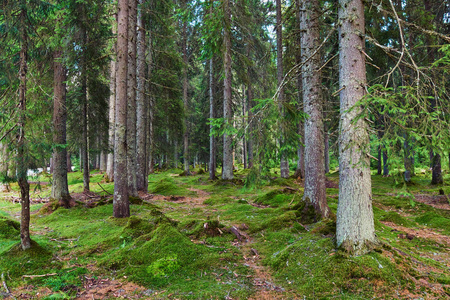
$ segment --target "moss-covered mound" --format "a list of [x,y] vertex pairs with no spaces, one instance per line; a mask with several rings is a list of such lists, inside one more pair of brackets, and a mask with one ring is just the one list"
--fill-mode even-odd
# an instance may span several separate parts
[[403,217],[396,212],[394,211],[389,211],[383,216],[379,219],[380,221],[391,222],[401,226],[410,227],[414,226],[413,222],[404,217]]
[[278,207],[292,203],[296,203],[301,200],[302,196],[297,190],[289,188],[282,189],[278,189],[267,192],[267,193],[256,198],[254,202],[261,205],[267,205],[273,207]]
[[20,234],[20,223],[16,221],[3,216],[0,216],[0,238],[9,239],[11,239],[18,238]]

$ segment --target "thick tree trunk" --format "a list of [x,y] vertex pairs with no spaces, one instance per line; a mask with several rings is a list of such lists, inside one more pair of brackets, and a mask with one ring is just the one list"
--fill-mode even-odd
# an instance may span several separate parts
[[[278,103],[281,119],[284,119],[284,89],[282,86],[283,76],[283,52],[282,21],[281,4],[281,0],[276,0],[276,23],[277,45],[277,85],[279,90],[278,97]],[[280,158],[280,176],[283,178],[289,178],[289,164],[287,158],[286,152],[284,149],[285,140],[285,136],[284,127],[280,119]]]
[[30,221],[30,209],[29,186],[27,179],[27,168],[25,156],[26,153],[25,148],[25,132],[26,114],[27,64],[27,55],[28,49],[26,28],[25,25],[25,21],[27,17],[26,5],[26,1],[22,0],[21,2],[22,6],[21,14],[22,36],[22,42],[20,54],[20,63],[19,78],[20,82],[19,89],[19,120],[17,125],[18,129],[17,142],[17,174],[18,184],[20,188],[21,200],[21,225],[20,229],[21,245],[23,250],[31,249],[31,241],[29,229]]
[[128,192],[130,196],[137,197],[138,195],[137,191],[136,164],[136,125],[137,121],[136,104],[136,54],[137,50],[136,41],[137,36],[136,32],[137,16],[137,0],[128,0],[129,9],[128,26],[128,71],[127,92],[128,96],[127,125],[127,162],[128,184]]
[[371,194],[371,182],[369,158],[369,137],[365,120],[360,119],[355,123],[356,116],[360,114],[361,108],[354,105],[365,95],[366,75],[364,50],[364,41],[361,37],[364,33],[365,26],[364,15],[364,6],[362,0],[339,0],[339,49],[339,59],[340,71],[339,76],[340,90],[340,116],[339,153],[340,181],[339,188],[339,201],[337,215],[337,225],[336,238],[337,246],[354,255],[360,255],[365,253],[378,243],[375,236]]
[[[231,68],[231,19],[230,0],[224,0],[224,17],[225,21],[224,36],[224,43],[225,47],[224,56],[224,74],[225,72],[224,81],[224,118],[227,126],[232,126],[233,122],[232,101],[232,86],[231,75],[232,77]],[[222,179],[229,180],[233,179],[233,160],[232,137],[231,135],[225,133],[223,137],[223,158]]]
[[61,61],[61,51],[54,52],[54,99],[53,122],[53,157],[52,161],[53,171],[51,197],[57,200],[62,207],[69,208],[70,206],[70,199],[71,199],[68,188],[67,169],[67,151],[65,146],[66,144],[66,122],[67,118],[66,103],[66,87],[65,83],[66,79],[65,69]]
[[[143,15],[142,8],[139,7],[137,22],[138,31],[137,36],[137,74],[138,78],[137,85],[137,93],[136,97],[137,103],[137,155],[136,165],[137,167],[136,178],[137,190],[146,192],[148,190],[147,167],[147,142],[146,144],[147,136],[147,109],[148,111],[147,101],[145,101],[145,73],[146,69],[145,56],[146,49],[145,32],[145,22],[143,22]],[[143,0],[140,0],[140,6],[143,6]]]
[[301,30],[303,33],[301,40],[301,47],[302,61],[306,62],[302,65],[303,93],[303,105],[305,114],[308,116],[304,123],[305,155],[305,178],[304,199],[306,203],[313,206],[317,215],[322,218],[327,218],[331,213],[326,200],[324,144],[323,99],[321,88],[321,72],[319,71],[321,63],[319,54],[312,56],[320,44],[319,9],[319,0],[313,0],[307,1],[302,1]]
[[411,178],[415,175],[414,158],[414,154],[412,150],[411,143],[407,134],[405,134],[404,149],[405,156],[404,159],[404,165],[405,169],[404,178],[405,182],[411,182]]
[[[209,170],[209,179],[212,180],[216,179],[216,144],[215,137],[212,133],[214,125],[210,124],[210,147]],[[209,106],[210,110],[209,112],[209,116],[212,120],[215,116],[214,93],[214,67],[213,58],[210,59],[209,82]]]
[[126,138],[127,124],[127,93],[128,43],[128,0],[119,0],[118,25],[117,58],[116,91],[115,137],[114,150],[115,155],[114,170],[114,188],[113,211],[113,216],[117,218],[130,217],[128,189],[128,179],[127,172],[123,172],[127,169],[127,142]]

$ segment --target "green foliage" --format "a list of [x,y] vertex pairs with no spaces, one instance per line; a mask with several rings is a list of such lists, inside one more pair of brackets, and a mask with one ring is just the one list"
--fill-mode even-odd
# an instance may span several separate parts
[[60,270],[56,276],[51,276],[44,280],[45,285],[49,287],[53,291],[68,291],[73,290],[75,293],[77,288],[82,286],[82,276],[88,272],[86,268],[77,268],[72,269]]
[[148,266],[146,270],[151,275],[157,278],[161,277],[165,277],[169,276],[178,269],[179,269],[180,265],[179,265],[177,256],[176,255],[174,256],[170,256],[158,259]]

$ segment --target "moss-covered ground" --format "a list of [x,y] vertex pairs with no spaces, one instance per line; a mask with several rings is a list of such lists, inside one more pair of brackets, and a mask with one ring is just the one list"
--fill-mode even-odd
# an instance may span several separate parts
[[[13,184],[11,193],[0,195],[0,271],[3,280],[0,295],[5,298],[70,299],[115,299],[123,297],[134,299],[450,299],[450,206],[448,202],[450,186],[430,186],[429,174],[420,174],[414,178],[414,184],[406,186],[393,177],[372,176],[376,234],[382,245],[377,251],[358,257],[349,257],[336,250],[334,244],[335,220],[323,220],[317,223],[304,222],[298,208],[303,194],[302,180],[277,178],[275,173],[267,179],[248,180],[248,170],[237,170],[234,181],[208,180],[208,173],[180,177],[181,170],[174,169],[149,175],[149,194],[141,194],[142,201],[133,201],[130,218],[116,220],[112,216],[111,194],[113,190],[113,183],[106,182],[102,173],[93,170],[91,177],[91,194],[82,193],[82,173],[69,173],[69,189],[78,204],[70,209],[59,208],[47,202],[50,194],[50,177],[46,175],[32,179],[31,191],[32,205],[31,231],[33,242],[33,248],[24,252],[19,248],[20,216],[17,187]],[[338,200],[338,188],[327,188],[328,204],[336,214]],[[330,186],[337,186],[338,173],[327,175]],[[13,292],[7,295],[4,284]]]

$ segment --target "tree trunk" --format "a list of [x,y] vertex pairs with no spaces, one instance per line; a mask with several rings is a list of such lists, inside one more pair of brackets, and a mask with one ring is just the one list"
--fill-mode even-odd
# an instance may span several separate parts
[[330,164],[329,145],[329,134],[327,130],[327,126],[325,124],[324,139],[324,164],[325,170],[324,168],[325,174],[328,174],[330,171]]
[[289,178],[289,165],[284,147],[285,141],[285,136],[284,127],[282,123],[282,119],[284,119],[284,88],[282,87],[283,75],[283,52],[282,21],[281,4],[281,0],[276,0],[276,23],[277,45],[277,72],[278,100],[278,105],[281,117],[280,124],[280,176],[283,178]]
[[[225,22],[224,35],[224,43],[225,47],[224,56],[224,105],[224,119],[227,126],[232,126],[233,122],[232,101],[232,84],[231,75],[232,77],[231,68],[231,13],[229,0],[224,0],[224,6],[223,4]],[[227,180],[233,179],[233,160],[232,137],[231,135],[225,133],[223,137],[223,158],[222,179]]]
[[385,149],[383,152],[383,176],[389,176],[389,172],[388,157],[387,152]]
[[138,13],[137,24],[138,29],[137,38],[137,74],[138,78],[137,85],[137,93],[136,97],[137,103],[137,157],[136,164],[137,168],[136,177],[137,190],[147,192],[148,188],[147,167],[147,112],[148,108],[147,103],[145,100],[145,73],[146,69],[145,58],[146,47],[145,34],[145,23],[143,20],[143,14],[142,10],[143,0],[140,0],[140,5]]
[[404,158],[404,166],[405,168],[404,179],[407,183],[411,182],[411,178],[415,175],[414,166],[414,156],[408,134],[405,134],[404,137],[405,137],[404,146],[405,157]]
[[431,164],[432,166],[432,179],[431,183],[432,185],[443,184],[443,178],[441,168],[441,158],[440,154],[436,153],[433,153]]
[[[190,175],[189,164],[189,127],[188,118],[189,114],[188,93],[188,74],[187,70],[188,66],[187,45],[187,22],[184,22],[182,26],[182,45],[183,67],[183,93],[184,115],[184,123],[183,146],[183,157],[184,169],[185,175]],[[186,0],[183,3],[184,8],[186,8]]]
[[27,168],[25,156],[26,155],[25,146],[25,134],[26,112],[26,107],[27,57],[28,47],[25,21],[27,18],[26,1],[22,0],[21,19],[21,27],[22,42],[20,54],[20,63],[19,78],[20,82],[19,89],[19,118],[17,126],[19,131],[17,137],[17,178],[21,196],[21,225],[20,229],[21,245],[23,250],[31,249],[31,241],[29,229],[30,221],[30,209],[29,186],[27,179]]
[[[7,145],[5,143],[0,141],[0,176],[4,177],[8,177],[9,159],[9,154]],[[8,182],[0,182],[0,192],[10,192],[10,186]]]
[[81,66],[81,92],[82,114],[81,118],[82,128],[81,156],[83,170],[83,183],[84,191],[90,191],[89,162],[89,157],[88,134],[88,105],[87,82],[87,55],[86,51],[87,45],[87,36],[85,30],[82,30],[83,46],[83,54]]
[[340,116],[339,153],[340,179],[339,190],[339,201],[337,215],[337,225],[336,238],[337,246],[354,255],[361,255],[369,251],[378,243],[375,236],[371,194],[371,187],[370,164],[368,154],[370,150],[369,143],[369,137],[365,120],[361,119],[354,123],[355,117],[361,113],[361,108],[354,105],[365,95],[366,75],[364,50],[364,41],[361,37],[364,33],[365,26],[364,15],[364,6],[362,0],[339,0],[339,18],[340,22],[339,45],[339,60],[340,70],[339,74],[340,92]]
[[137,0],[128,0],[129,9],[128,24],[128,70],[127,93],[128,97],[127,120],[127,161],[128,183],[128,192],[130,196],[137,197],[138,195],[137,191],[136,164],[136,125],[137,121],[136,102],[136,54],[137,50],[136,43],[137,33],[136,35],[137,13]]
[[53,173],[51,197],[57,200],[62,207],[69,208],[71,199],[68,188],[67,169],[66,131],[66,122],[67,118],[66,103],[66,87],[65,83],[66,79],[65,69],[61,61],[62,56],[60,51],[56,51],[54,54],[54,99],[53,122],[53,154],[52,158]]
[[128,49],[128,0],[119,0],[118,25],[117,54],[117,65],[118,65],[116,77],[116,95],[115,128],[115,136],[114,151],[115,155],[114,170],[114,188],[113,211],[113,216],[117,218],[130,217],[128,190],[128,179],[127,172],[123,172],[127,169],[127,137],[126,133],[127,129],[127,73],[128,61],[127,57]]
[[[151,94],[151,85],[148,79],[146,82],[146,89],[150,95],[146,95],[148,106],[147,114],[148,122],[147,128],[148,132],[147,145],[148,145],[147,150],[147,155],[148,159],[147,160],[148,174],[154,173],[154,167],[153,146],[153,142],[154,132],[153,128],[154,114],[154,100]],[[147,62],[147,67],[148,67],[147,71],[149,80],[151,78],[152,70],[152,42],[151,31],[149,31],[148,36],[148,53],[146,58]]]
[[67,156],[67,160],[66,158],[67,165],[67,169],[68,171],[66,172],[72,172],[72,164],[71,159],[71,155],[68,151]]
[[[209,171],[209,179],[212,180],[216,179],[216,144],[215,137],[212,133],[214,125],[210,124],[210,148]],[[215,116],[214,93],[214,67],[213,58],[210,59],[209,82],[209,106],[210,110],[209,112],[209,116],[212,120]]]
[[312,56],[320,44],[319,11],[319,4],[318,0],[313,0],[307,1],[302,1],[301,30],[303,33],[301,40],[301,49],[302,61],[306,62],[302,65],[303,95],[303,102],[304,112],[308,116],[304,123],[305,157],[305,173],[304,194],[303,198],[306,203],[313,206],[318,217],[326,218],[331,214],[326,199],[324,146],[323,101],[321,86],[321,72],[319,71],[321,63],[319,54]]
[[377,151],[378,151],[378,155],[376,156],[378,156],[377,167],[377,175],[381,175],[382,173],[382,152],[381,145],[379,145]]
[[[115,116],[116,94],[116,62],[114,57],[110,64],[110,86],[109,109],[109,122],[108,145],[107,168],[106,172],[107,174],[107,179],[110,181],[114,181],[114,138]],[[116,50],[117,45],[114,45],[114,53]],[[113,34],[116,34],[115,30],[113,25]]]

